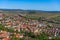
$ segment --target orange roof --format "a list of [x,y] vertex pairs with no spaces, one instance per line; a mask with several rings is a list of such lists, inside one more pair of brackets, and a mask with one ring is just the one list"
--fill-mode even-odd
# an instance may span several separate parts
[[16,32],[13,33],[16,34]]
[[20,34],[16,34],[16,37],[20,37]]
[[8,38],[4,38],[1,40],[10,40]]
[[2,29],[1,33],[7,33],[7,31],[3,31]]
[[6,25],[11,25],[11,22],[7,22],[9,23],[6,23]]

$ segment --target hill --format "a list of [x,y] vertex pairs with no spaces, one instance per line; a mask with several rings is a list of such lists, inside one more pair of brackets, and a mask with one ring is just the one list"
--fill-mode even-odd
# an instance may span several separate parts
[[60,16],[60,11],[48,11],[36,10],[28,10],[16,9],[0,9],[1,14],[2,13],[6,13],[15,14],[21,14],[26,17],[30,18],[34,18],[45,17],[49,17],[49,18],[53,17]]

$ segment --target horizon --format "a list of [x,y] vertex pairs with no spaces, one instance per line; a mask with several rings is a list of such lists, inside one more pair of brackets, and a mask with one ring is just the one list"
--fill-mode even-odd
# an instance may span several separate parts
[[0,0],[0,9],[16,9],[29,10],[36,10],[49,11],[60,11],[60,0]]
[[49,10],[38,10],[26,9],[11,9],[3,8],[1,9],[0,7],[0,10],[20,10],[24,11],[22,10],[29,11],[29,10],[32,11],[30,10],[35,11],[41,11],[50,12],[48,11],[53,12],[60,12],[60,11],[51,10],[53,11]]

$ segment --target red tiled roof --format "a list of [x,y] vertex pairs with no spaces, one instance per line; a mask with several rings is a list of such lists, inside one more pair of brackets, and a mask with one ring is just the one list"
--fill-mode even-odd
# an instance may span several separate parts
[[8,38],[4,38],[1,40],[10,40]]
[[16,37],[20,37],[20,34],[16,34]]

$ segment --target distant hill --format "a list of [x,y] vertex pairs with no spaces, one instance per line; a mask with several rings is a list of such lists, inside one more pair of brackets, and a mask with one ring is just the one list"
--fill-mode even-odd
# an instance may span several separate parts
[[23,16],[30,18],[28,17],[37,18],[42,16],[45,17],[49,17],[49,18],[53,17],[60,16],[60,11],[49,11],[37,10],[28,10],[16,9],[0,9],[0,12],[5,13],[18,14],[25,15]]
[[60,13],[60,11],[49,11],[37,10],[28,10],[16,9],[0,9],[0,11],[21,11],[25,12],[23,11],[29,12],[33,12],[31,11],[38,12],[42,12],[53,13]]

